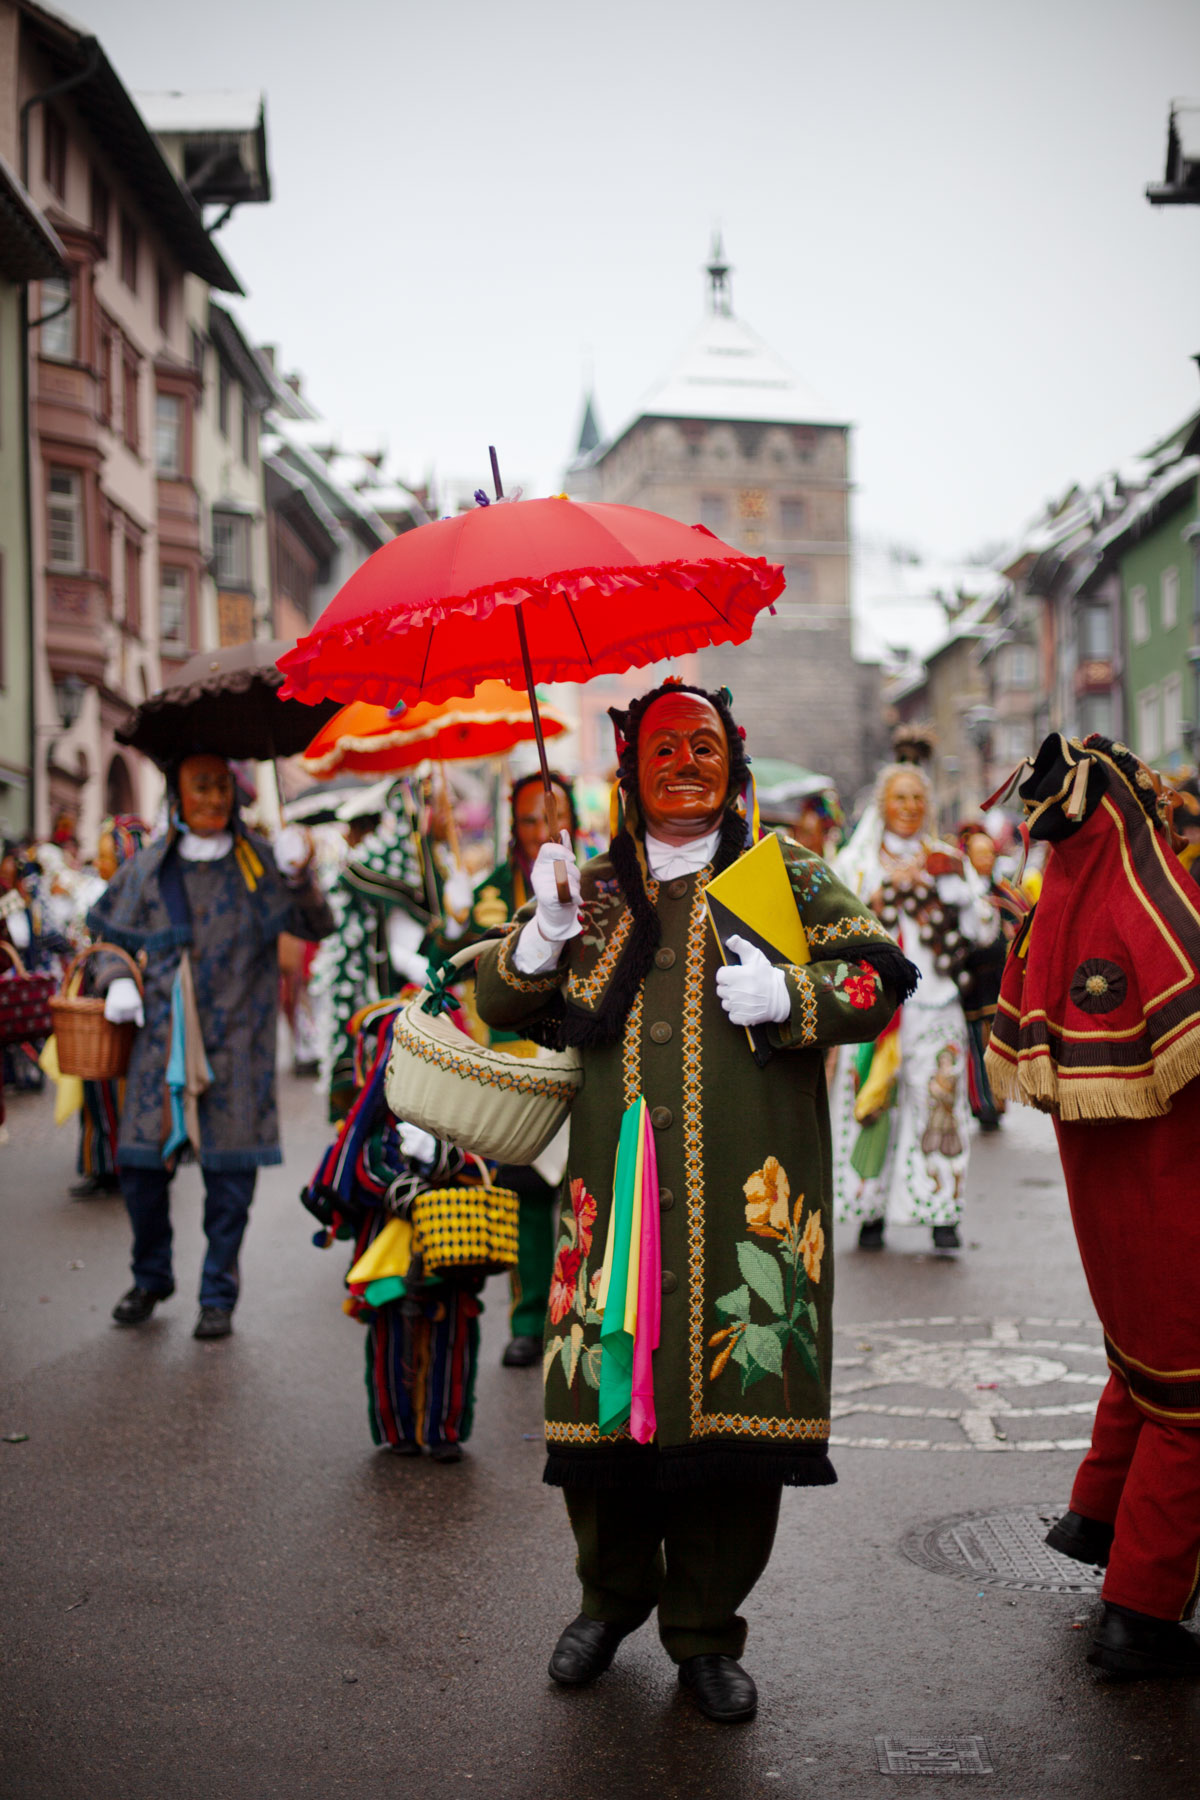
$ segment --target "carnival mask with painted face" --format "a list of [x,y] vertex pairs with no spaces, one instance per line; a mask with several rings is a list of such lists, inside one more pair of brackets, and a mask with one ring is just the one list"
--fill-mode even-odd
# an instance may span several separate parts
[[[513,795],[513,830],[520,855],[531,866],[542,845],[551,840],[551,833],[547,823],[544,790],[539,777],[534,777],[518,786]],[[553,783],[557,830],[569,829],[571,814],[566,793],[557,783]]]
[[197,836],[213,836],[228,829],[235,798],[235,786],[232,772],[222,757],[204,754],[187,757],[180,766],[179,775],[180,809],[185,826]]
[[994,871],[997,858],[996,845],[987,833],[974,833],[968,838],[966,846],[967,857],[975,871],[985,879],[989,879]]
[[647,831],[663,841],[677,843],[704,836],[718,826],[724,809],[729,783],[729,750],[720,716],[712,704],[701,696],[688,693],[668,694],[657,699],[642,718],[638,741],[638,782],[640,807]]
[[899,773],[888,782],[883,798],[882,809],[885,828],[901,838],[916,837],[925,825],[927,806],[925,790],[918,776]]

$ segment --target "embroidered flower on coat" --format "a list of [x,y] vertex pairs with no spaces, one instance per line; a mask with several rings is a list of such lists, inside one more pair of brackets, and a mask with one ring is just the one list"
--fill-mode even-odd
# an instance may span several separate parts
[[1102,1014],[1118,1009],[1125,1000],[1127,991],[1127,977],[1119,965],[1104,959],[1092,958],[1081,963],[1072,978],[1069,991],[1070,1000],[1078,1009],[1091,1014]]
[[570,1184],[570,1198],[576,1225],[576,1240],[583,1256],[588,1254],[592,1245],[593,1231],[597,1213],[597,1201],[586,1189],[582,1180],[575,1177]]
[[560,1324],[571,1310],[575,1302],[579,1270],[583,1261],[583,1251],[576,1245],[567,1243],[560,1247],[554,1264],[549,1291],[549,1318],[554,1325]]
[[877,996],[877,981],[874,971],[864,964],[859,964],[856,971],[847,975],[841,990],[854,1008],[860,1010],[869,1010],[875,1003]]
[[800,1252],[806,1274],[811,1282],[819,1284],[825,1245],[825,1236],[820,1216],[817,1211],[811,1211],[808,1216],[800,1242]]
[[784,1236],[788,1225],[788,1207],[790,1195],[790,1185],[786,1172],[775,1156],[768,1156],[760,1170],[754,1172],[744,1185],[747,1227],[754,1235],[778,1240]]

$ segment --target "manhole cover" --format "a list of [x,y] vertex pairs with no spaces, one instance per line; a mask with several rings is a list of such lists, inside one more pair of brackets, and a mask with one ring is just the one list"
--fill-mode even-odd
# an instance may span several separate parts
[[951,1775],[966,1774],[992,1774],[994,1770],[985,1741],[981,1736],[947,1739],[879,1736],[874,1738],[880,1771],[885,1774]]
[[982,1585],[1046,1592],[1094,1594],[1102,1584],[1103,1572],[1055,1552],[1043,1542],[1047,1530],[1066,1508],[1060,1504],[1049,1504],[1002,1511],[986,1511],[953,1517],[908,1531],[900,1545],[905,1556],[923,1568],[976,1581]]

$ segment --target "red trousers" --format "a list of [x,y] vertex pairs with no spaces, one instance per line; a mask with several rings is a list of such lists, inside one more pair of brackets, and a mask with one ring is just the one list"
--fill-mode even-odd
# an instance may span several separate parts
[[1097,1408],[1092,1446],[1077,1473],[1071,1509],[1115,1526],[1114,1544],[1103,1589],[1104,1599],[1152,1616],[1175,1620],[1191,1616],[1200,1586],[1200,1173],[1200,1079],[1176,1094],[1170,1114],[1158,1120],[1083,1123],[1055,1121],[1079,1249],[1094,1304],[1102,1324],[1112,1373]]

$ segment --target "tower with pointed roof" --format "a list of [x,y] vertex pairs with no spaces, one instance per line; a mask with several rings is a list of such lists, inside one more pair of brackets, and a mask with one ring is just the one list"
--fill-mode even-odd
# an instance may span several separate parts
[[[733,310],[731,267],[718,232],[706,266],[706,313],[681,357],[615,436],[586,447],[582,438],[565,480],[573,497],[643,506],[690,523],[701,523],[727,542],[784,566],[788,585],[772,617],[763,615],[746,645],[703,651],[694,672],[712,684],[728,682],[741,717],[751,725],[750,748],[760,756],[782,758],[832,775],[848,798],[869,778],[877,761],[877,672],[854,662],[851,647],[849,494],[850,425],[843,413],[825,403]],[[589,393],[583,428],[594,427],[593,401]]]

